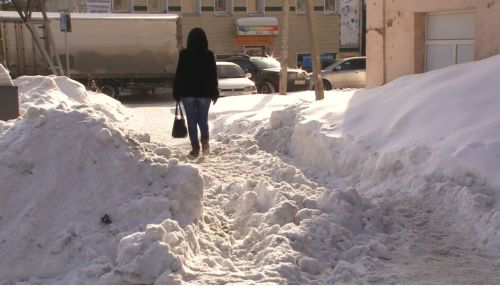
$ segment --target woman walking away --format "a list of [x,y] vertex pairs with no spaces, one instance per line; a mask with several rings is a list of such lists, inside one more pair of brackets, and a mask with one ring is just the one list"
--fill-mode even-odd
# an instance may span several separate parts
[[187,118],[188,128],[188,132],[192,148],[190,155],[195,157],[199,156],[200,150],[200,141],[198,138],[198,126],[201,134],[201,145],[203,154],[209,154],[209,137],[208,114],[211,100],[215,104],[219,96],[216,64],[213,52],[208,49],[208,41],[205,32],[200,28],[194,28],[189,32],[187,43],[187,47],[180,52],[174,83],[173,92],[173,97],[177,102],[182,101]]

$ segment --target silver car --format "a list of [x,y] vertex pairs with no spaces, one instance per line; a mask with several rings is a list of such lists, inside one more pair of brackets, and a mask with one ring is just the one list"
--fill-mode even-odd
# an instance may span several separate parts
[[[326,90],[346,88],[361,88],[365,87],[366,83],[366,57],[352,57],[337,61],[324,69],[322,72],[323,83],[325,91]],[[311,86],[312,89],[314,89],[314,82]]]
[[251,73],[246,74],[237,64],[229,62],[216,62],[217,67],[218,83],[220,92],[220,96],[244,95],[253,94],[257,94],[257,89],[253,81],[248,78],[251,77]]

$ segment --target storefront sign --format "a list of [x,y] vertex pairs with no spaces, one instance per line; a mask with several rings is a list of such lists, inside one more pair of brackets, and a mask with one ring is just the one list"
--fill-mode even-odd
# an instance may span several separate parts
[[249,17],[237,19],[235,23],[236,27],[236,34],[240,36],[269,35],[278,35],[279,31],[279,27],[278,20],[274,17]]
[[255,36],[249,35],[251,36],[236,36],[235,39],[235,44],[244,46],[249,45],[269,45],[273,43],[276,37],[272,36],[268,36],[264,35]]

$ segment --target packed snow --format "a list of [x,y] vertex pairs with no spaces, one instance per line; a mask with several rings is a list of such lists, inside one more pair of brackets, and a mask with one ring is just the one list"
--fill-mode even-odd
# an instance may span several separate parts
[[[478,284],[500,284],[500,182],[500,92],[496,71],[500,70],[500,55],[484,60],[453,66],[423,74],[402,77],[381,87],[357,90],[334,90],[326,92],[324,100],[315,101],[313,91],[276,95],[237,96],[221,98],[210,110],[211,154],[195,159],[186,156],[189,151],[188,139],[168,139],[169,127],[149,129],[137,124],[133,109],[101,94],[88,91],[80,84],[65,77],[49,76],[23,76],[13,81],[20,91],[20,117],[0,124],[0,284],[217,284],[236,283],[323,284]],[[164,118],[157,119],[171,126],[174,104],[163,106]]]

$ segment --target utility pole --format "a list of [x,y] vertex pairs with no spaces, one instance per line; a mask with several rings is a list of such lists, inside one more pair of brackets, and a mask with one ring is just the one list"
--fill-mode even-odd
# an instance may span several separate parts
[[288,64],[288,43],[289,21],[289,8],[290,0],[283,0],[283,8],[282,31],[282,39],[281,62],[281,67],[280,78],[279,91],[280,95],[287,95],[287,88],[288,74],[287,70]]
[[314,5],[313,0],[305,0],[306,6],[306,12],[307,20],[311,42],[312,57],[311,55],[313,70],[313,78],[311,79],[314,83],[315,89],[316,100],[320,100],[324,99],[324,90],[323,83],[321,75],[321,65],[318,39],[316,31],[317,31],[316,19],[314,11]]

